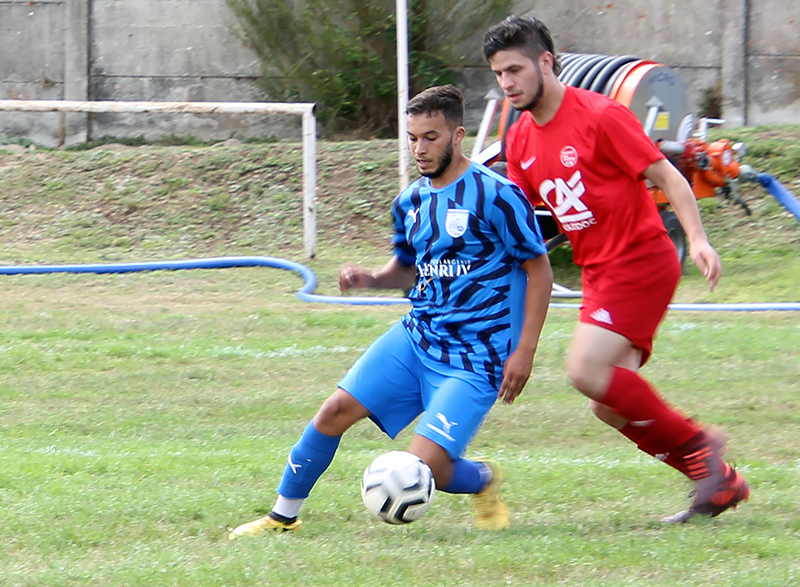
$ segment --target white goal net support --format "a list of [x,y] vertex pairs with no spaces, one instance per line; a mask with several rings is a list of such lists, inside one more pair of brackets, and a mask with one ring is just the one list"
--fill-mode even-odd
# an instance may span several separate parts
[[311,103],[220,102],[164,102],[86,101],[26,100],[0,100],[0,111],[15,112],[137,113],[247,114],[285,114],[302,116],[303,224],[305,255],[310,258],[316,255],[316,128],[315,105]]

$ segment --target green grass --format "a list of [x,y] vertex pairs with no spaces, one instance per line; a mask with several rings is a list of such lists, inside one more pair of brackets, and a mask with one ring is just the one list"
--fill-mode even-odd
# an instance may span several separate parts
[[[228,529],[270,510],[287,452],[305,424],[363,349],[403,313],[404,307],[355,307],[302,303],[294,295],[302,284],[298,275],[274,269],[251,268],[105,275],[4,276],[0,310],[0,542],[0,586],[440,585],[627,586],[788,586],[800,583],[800,455],[800,318],[797,313],[672,312],[663,325],[644,374],[685,413],[724,429],[731,438],[729,456],[751,481],[752,499],[736,511],[676,528],[659,523],[660,517],[685,507],[690,485],[671,469],[643,455],[598,422],[564,378],[563,360],[575,321],[575,310],[553,310],[548,317],[532,380],[515,406],[496,405],[468,453],[489,456],[502,464],[513,524],[505,533],[481,533],[471,527],[469,498],[439,493],[425,519],[403,528],[372,521],[358,497],[361,471],[380,452],[406,446],[408,431],[393,443],[367,421],[354,426],[303,512],[304,532],[229,542]],[[279,255],[303,262],[297,147],[275,144],[223,148],[154,147],[115,151],[48,152],[0,157],[0,262],[8,264],[130,261],[249,254]],[[320,254],[306,263],[318,274],[320,293],[335,294],[335,269],[346,260],[379,265],[388,253],[388,205],[396,188],[392,142],[321,144]],[[755,213],[749,218],[726,202],[702,201],[704,219],[723,258],[725,274],[718,290],[708,294],[697,271],[687,265],[679,301],[798,301],[800,225],[756,190],[746,193]],[[554,259],[558,280],[574,285],[577,275],[562,248]]]

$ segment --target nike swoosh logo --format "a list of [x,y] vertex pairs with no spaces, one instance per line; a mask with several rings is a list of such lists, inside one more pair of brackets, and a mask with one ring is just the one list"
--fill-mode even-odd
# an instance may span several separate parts
[[527,170],[536,160],[537,156],[534,156],[529,159],[522,162],[521,166],[523,170]]

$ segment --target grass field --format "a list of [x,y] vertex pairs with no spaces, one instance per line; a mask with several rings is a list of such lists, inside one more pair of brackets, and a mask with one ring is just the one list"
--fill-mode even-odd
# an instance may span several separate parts
[[[502,464],[513,522],[508,532],[482,533],[471,528],[469,498],[439,494],[424,520],[401,528],[371,520],[358,497],[361,471],[380,452],[404,447],[408,432],[392,443],[367,421],[353,427],[303,512],[304,532],[229,542],[227,530],[269,511],[288,450],[317,407],[367,345],[403,314],[405,307],[358,307],[303,303],[294,296],[302,281],[289,271],[251,268],[105,275],[4,276],[0,310],[0,505],[5,517],[0,533],[0,586],[236,585],[503,586],[787,586],[800,584],[800,313],[672,312],[665,321],[644,374],[688,414],[725,429],[730,438],[728,455],[751,481],[752,499],[736,511],[676,528],[659,523],[660,517],[686,507],[690,485],[671,469],[643,455],[597,421],[564,379],[563,360],[576,315],[574,310],[554,309],[549,315],[532,380],[515,406],[496,406],[467,454],[489,456]],[[302,259],[298,146],[266,145],[217,148],[118,148],[0,155],[0,264],[119,262],[231,255],[273,255],[304,262],[318,274],[320,293],[335,294],[335,269],[346,260],[379,265],[388,253],[388,205],[396,188],[393,142],[320,144],[320,254],[310,262]],[[702,201],[703,215],[726,270],[718,291],[707,293],[696,270],[687,265],[678,300],[707,302],[800,301],[800,224],[755,187],[744,194],[754,213],[749,217],[726,201]],[[748,143],[777,142],[766,155],[753,154],[753,165],[774,173],[796,193],[800,192],[800,165],[786,167],[800,131],[748,129]],[[574,286],[578,275],[562,249],[553,258],[557,280]]]

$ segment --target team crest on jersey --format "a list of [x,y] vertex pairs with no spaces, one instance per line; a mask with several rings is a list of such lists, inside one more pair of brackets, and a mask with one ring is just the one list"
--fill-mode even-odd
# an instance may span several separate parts
[[563,147],[560,153],[560,160],[562,164],[566,167],[572,167],[576,165],[578,161],[578,155],[577,150],[572,146],[568,145]]
[[469,211],[462,209],[447,209],[445,227],[447,234],[454,238],[458,238],[464,235],[468,227],[469,215]]

